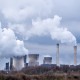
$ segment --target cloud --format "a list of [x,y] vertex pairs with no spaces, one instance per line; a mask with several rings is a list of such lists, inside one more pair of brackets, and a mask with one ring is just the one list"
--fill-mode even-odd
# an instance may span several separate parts
[[22,36],[24,40],[25,39],[27,40],[35,36],[41,36],[39,37],[46,36],[50,36],[52,39],[53,40],[61,41],[61,43],[72,43],[74,45],[78,44],[77,43],[76,38],[67,28],[62,26],[61,24],[61,20],[62,18],[57,15],[56,14],[53,18],[49,18],[43,19],[39,18],[35,20],[33,18],[32,23],[33,24],[29,27],[25,27],[27,26],[23,24],[9,24],[10,27],[8,28],[12,28],[10,29],[14,30],[15,34],[16,32],[17,34]]
[[32,37],[36,35],[37,36],[42,36],[47,35],[52,36],[50,37],[54,40],[55,39],[61,41],[61,43],[74,43],[72,44],[76,45],[76,39],[74,35],[66,28],[62,27],[60,23],[61,19],[61,17],[60,17],[56,15],[55,14],[54,18],[50,18],[42,20],[38,19],[40,20],[34,21],[32,23],[32,28],[27,32],[27,36],[25,37],[29,38]]
[[4,14],[5,18],[6,18],[10,21],[17,22],[23,22],[27,19],[30,19],[39,17],[44,18],[48,17],[52,17],[56,14],[63,17],[68,20],[70,19],[74,19],[80,17],[79,10],[80,5],[80,1],[79,0],[75,1],[77,0],[72,1],[74,0],[64,0],[66,1],[62,0],[16,0],[18,1],[14,0],[5,0],[7,1],[3,0],[0,0],[0,11]]
[[[80,2],[75,0],[74,1],[72,0],[71,1],[67,0],[66,1],[62,0],[58,1],[60,0],[16,0],[18,1],[14,0],[0,0],[0,10],[4,16],[7,20],[8,21],[8,25],[7,25],[10,29],[14,30],[14,32],[23,38],[24,38],[28,35],[25,35],[28,33],[26,33],[29,29],[29,28],[33,27],[33,21],[37,19],[37,18],[41,18],[42,20],[50,18],[54,18],[52,17],[56,14],[61,16],[62,18],[63,16],[63,20],[62,21],[65,26],[64,22],[69,20],[73,20],[79,17],[79,8],[78,10],[79,4]],[[73,32],[75,34],[73,31],[71,31],[75,29],[70,28],[73,26],[70,26],[67,28],[73,29],[70,31]],[[73,34],[71,33],[69,33],[68,30],[65,29],[65,33],[67,30],[68,34]],[[65,42],[64,40],[61,42]],[[73,23],[69,24],[71,25]],[[53,33],[54,32],[50,33],[53,34]],[[54,34],[56,34],[55,32]],[[61,36],[60,34],[59,36]]]
[[26,20],[27,19],[37,18],[35,17],[39,16],[37,17],[43,17],[41,18],[46,17],[51,14],[53,4],[52,3],[53,0],[45,0],[47,1],[43,0],[16,0],[18,1],[14,0],[5,0],[7,1],[3,0],[0,0],[1,5],[0,3],[2,13],[4,14],[5,18],[6,18],[10,21],[17,22],[21,22]]
[[3,28],[3,30],[0,26],[0,57],[5,57],[18,56],[24,55],[28,53],[28,51],[24,46],[24,42],[17,39],[13,31],[14,30],[12,30],[8,28],[9,29]]

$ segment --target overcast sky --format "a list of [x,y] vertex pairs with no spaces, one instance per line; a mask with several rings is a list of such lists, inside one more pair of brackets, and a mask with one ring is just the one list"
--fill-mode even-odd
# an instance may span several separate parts
[[[73,45],[76,45],[77,42],[78,48],[78,64],[80,64],[79,61],[79,51],[80,35],[80,28],[79,30],[80,24],[80,0],[0,0],[0,21],[1,25],[0,30],[0,65],[1,63],[0,68],[3,69],[5,64],[4,65],[5,59],[2,59],[7,56],[9,58],[10,56],[19,55],[19,56],[22,55],[30,53],[39,53],[40,55],[40,59],[44,57],[41,56],[47,55],[51,55],[53,58],[53,63],[55,63],[56,44],[56,43],[60,43],[61,47],[62,46],[60,51],[61,55],[61,63],[72,64],[73,64]],[[40,64],[42,62],[41,60]],[[8,47],[7,45],[8,43]],[[70,61],[72,62],[69,62]]]

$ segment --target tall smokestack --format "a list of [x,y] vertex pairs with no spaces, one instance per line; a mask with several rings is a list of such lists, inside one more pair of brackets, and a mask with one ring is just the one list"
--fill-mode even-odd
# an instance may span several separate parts
[[76,67],[77,63],[77,46],[74,46],[74,64]]
[[57,44],[57,48],[56,55],[56,62],[57,66],[61,65],[59,63],[59,44]]

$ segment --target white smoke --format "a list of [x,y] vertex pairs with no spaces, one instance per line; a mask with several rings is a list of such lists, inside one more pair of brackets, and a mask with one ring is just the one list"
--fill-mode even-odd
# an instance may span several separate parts
[[3,0],[0,0],[0,9],[3,14],[8,21],[13,22],[24,22],[26,20],[34,18],[38,16],[43,18],[44,17],[48,17],[46,16],[51,15],[53,3],[53,0],[16,0],[18,1],[14,0],[5,0],[7,1]]
[[7,29],[5,28],[2,29],[0,25],[0,57],[5,57],[18,56],[24,55],[28,53],[28,51],[24,46],[24,42],[19,40],[17,40],[17,39],[13,31],[14,30],[12,30],[8,28]]
[[27,39],[31,37],[37,35],[35,36],[39,36],[50,35],[53,40],[56,39],[56,40],[60,40],[62,44],[63,43],[74,43],[72,44],[76,45],[76,38],[75,37],[68,29],[61,26],[60,22],[62,18],[56,15],[55,14],[54,18],[50,18],[42,20],[40,19],[36,21],[33,20],[32,23],[32,27],[27,33]]
[[[9,25],[7,26],[10,28],[13,30],[14,30],[14,32],[21,35],[22,37],[26,37],[28,39],[33,36],[37,35],[38,36],[42,36],[47,35],[51,36],[52,39],[60,40],[62,44],[63,43],[71,43],[76,44],[76,39],[74,35],[66,28],[62,27],[60,23],[61,19],[62,18],[58,16],[54,16],[54,18],[48,18],[51,17],[54,15],[53,11],[55,11],[55,1],[51,0],[16,0],[18,1],[14,0],[0,0],[0,9],[2,13],[7,20]],[[36,17],[40,17],[42,19],[35,21],[34,20],[34,19],[38,18]],[[29,26],[25,24],[29,24],[31,26],[27,27]],[[32,21],[32,23],[28,23],[31,21]],[[29,27],[31,27],[30,31],[29,28]],[[45,20],[40,20],[43,19]],[[33,22],[32,20],[33,19]]]

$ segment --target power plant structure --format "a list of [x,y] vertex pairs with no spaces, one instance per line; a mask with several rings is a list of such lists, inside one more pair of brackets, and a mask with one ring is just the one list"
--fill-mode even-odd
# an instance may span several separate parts
[[59,59],[59,44],[57,44],[57,48],[56,55],[56,65],[59,66],[60,66]]
[[[7,62],[5,67],[6,71],[10,71],[8,70],[13,71],[17,70],[18,71],[22,69],[22,68],[26,68],[27,66],[32,67],[40,66],[39,65],[39,54],[27,54],[29,55],[19,56],[14,56],[10,58],[10,66],[8,61],[8,64]],[[43,65],[47,65],[48,66],[47,64],[52,65],[52,56],[46,55],[45,57],[44,55],[43,64]],[[59,66],[60,66],[59,59],[59,44],[57,44],[56,47],[56,65]],[[72,47],[74,48],[74,66],[78,65],[77,64],[77,46]],[[28,56],[28,61],[29,61],[27,64],[27,58]]]
[[76,67],[77,63],[77,46],[74,46],[74,64]]
[[13,58],[11,56],[10,61],[10,70],[13,70]]
[[28,54],[29,60],[28,66],[39,66],[39,60],[38,62],[39,58],[39,54]]
[[9,71],[9,61],[8,63],[7,61],[5,70],[8,71]]
[[20,70],[25,67],[26,63],[26,55],[24,56],[15,56],[11,58],[10,59],[10,70],[15,71],[13,70],[18,70],[16,71]]
[[22,56],[15,56],[17,57],[13,57],[13,66],[14,70],[21,70],[24,66],[24,57]]
[[52,64],[52,57],[50,56],[44,56],[43,63],[44,64]]

